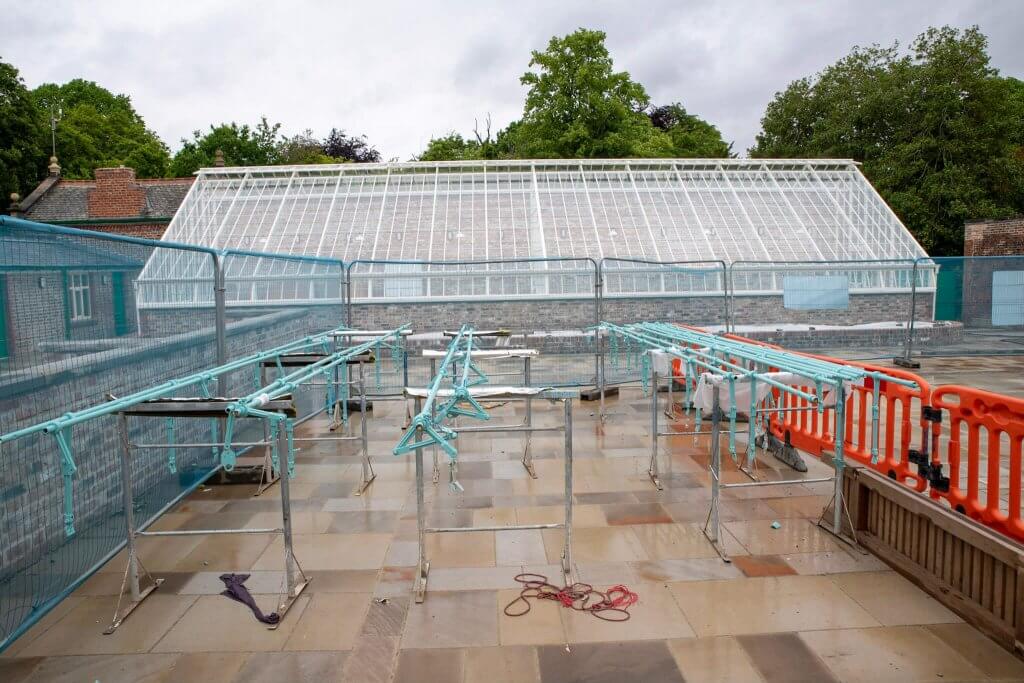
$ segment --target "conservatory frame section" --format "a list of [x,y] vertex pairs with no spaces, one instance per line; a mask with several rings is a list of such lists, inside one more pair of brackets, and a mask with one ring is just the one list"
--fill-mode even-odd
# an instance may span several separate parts
[[[734,293],[782,293],[787,271],[847,276],[852,292],[904,291],[910,287],[912,262],[927,255],[852,161],[846,160],[690,159],[637,160],[535,160],[203,168],[164,235],[163,240],[252,253],[225,257],[228,306],[338,302],[344,299],[346,272],[354,301],[398,301],[593,296],[595,263],[601,262],[608,275],[604,295],[707,295],[727,287],[722,269],[694,267],[673,278],[635,276],[645,270],[635,261],[720,263],[731,268]],[[212,306],[212,265],[202,254],[156,249],[138,280],[140,308]],[[258,256],[257,252],[319,258],[288,261]],[[928,287],[927,269],[921,269],[917,287]]]

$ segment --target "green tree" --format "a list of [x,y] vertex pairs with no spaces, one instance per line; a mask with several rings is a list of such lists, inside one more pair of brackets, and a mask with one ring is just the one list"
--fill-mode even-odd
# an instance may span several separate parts
[[7,196],[14,191],[26,195],[34,186],[46,170],[46,148],[40,146],[44,125],[42,115],[20,77],[18,70],[10,64],[0,62],[0,187],[2,208],[6,208]]
[[515,143],[520,124],[519,122],[513,122],[506,128],[493,135],[491,118],[489,113],[485,119],[484,132],[480,130],[479,121],[475,122],[472,139],[452,131],[444,136],[430,139],[426,150],[414,159],[423,161],[462,160],[485,160],[517,158]]
[[382,161],[380,152],[368,144],[364,136],[346,135],[343,129],[332,128],[322,145],[324,154],[337,161],[349,161],[357,163],[373,163]]
[[962,253],[964,220],[979,218],[1001,218],[1024,210],[1024,155],[1020,154],[1024,131],[1024,97],[1018,80],[1001,78],[990,65],[985,36],[975,27],[963,30],[933,27],[917,37],[906,53],[897,46],[856,48],[846,57],[814,76],[793,82],[768,105],[751,155],[761,157],[840,157],[861,160],[865,174],[924,247],[935,255]]
[[281,123],[270,124],[266,117],[262,117],[260,122],[253,128],[246,124],[240,126],[234,122],[211,126],[209,131],[205,133],[199,130],[194,131],[192,140],[182,139],[182,147],[175,155],[171,164],[171,174],[178,177],[190,175],[201,168],[214,166],[217,150],[221,150],[224,155],[225,163],[230,166],[253,165],[274,165],[280,162],[280,144],[279,131]]
[[528,87],[523,116],[512,144],[519,156],[532,158],[549,157],[646,157],[671,156],[673,147],[670,136],[654,127],[644,112],[650,101],[642,85],[632,80],[626,71],[614,72],[612,60],[604,43],[606,35],[602,32],[582,28],[571,34],[551,39],[545,51],[533,51],[529,70],[519,80]]
[[[94,168],[124,165],[134,168],[139,177],[163,177],[167,174],[170,157],[168,149],[155,133],[147,128],[143,119],[134,109],[128,96],[112,93],[94,82],[81,79],[75,79],[62,85],[49,83],[41,85],[32,91],[32,97],[44,118],[56,113],[59,117],[56,134],[58,155],[64,176],[71,178],[90,178]],[[50,148],[50,131],[47,125],[40,133],[38,145],[44,149]]]
[[426,148],[416,159],[422,161],[474,160],[483,158],[480,144],[471,139],[465,139],[462,135],[453,131],[446,135],[431,139]]
[[324,150],[324,143],[315,137],[312,129],[307,129],[300,134],[290,137],[284,136],[278,144],[276,153],[277,157],[276,163],[289,165],[308,164],[325,164],[338,163],[339,160],[327,155]]
[[686,158],[728,158],[734,156],[732,152],[732,144],[724,141],[718,128],[703,119],[688,113],[679,102],[651,108],[647,114],[654,127],[668,134],[672,143],[672,156]]

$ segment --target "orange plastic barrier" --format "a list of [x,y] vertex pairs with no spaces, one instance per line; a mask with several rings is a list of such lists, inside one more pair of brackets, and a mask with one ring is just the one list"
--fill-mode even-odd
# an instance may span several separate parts
[[[855,387],[847,397],[844,454],[846,458],[882,473],[936,499],[946,500],[954,509],[1015,540],[1024,542],[1024,522],[1021,518],[1022,448],[1024,441],[1024,400],[966,386],[950,385],[933,388],[919,375],[902,370],[819,355],[790,351],[826,361],[855,366],[916,382],[918,390],[882,380],[879,384],[878,462],[872,463],[874,424],[871,411],[875,381],[868,377],[864,386]],[[825,451],[834,451],[835,410],[827,409],[821,414],[804,399],[775,391],[777,407],[792,410],[769,415],[770,433],[781,441],[817,458]],[[727,333],[726,338],[781,350],[779,346]],[[677,360],[672,364],[676,375],[682,375],[682,363]],[[948,431],[944,431],[945,411],[948,415]],[[802,387],[810,393],[814,387]]]
[[[932,498],[947,500],[953,508],[982,523],[1019,541],[1024,541],[1024,523],[1021,519],[1021,461],[1024,438],[1024,400],[960,385],[939,386],[933,393],[931,405],[949,413],[949,429],[944,454],[940,446],[942,436],[941,425],[937,424],[932,434],[933,456],[949,468],[949,491],[931,490]],[[966,459],[966,472],[963,478],[960,473]],[[1000,501],[1005,491],[1006,502]]]
[[[821,359],[880,372],[916,382],[918,390],[879,379],[877,462],[872,462],[872,452],[875,442],[875,424],[872,414],[875,379],[867,378],[863,386],[854,386],[846,398],[844,457],[868,467],[921,491],[927,487],[927,481],[912,469],[911,451],[927,437],[931,424],[926,418],[924,408],[930,404],[931,390],[927,382],[913,373],[821,356],[816,356]],[[819,457],[823,451],[835,451],[834,429],[835,410],[829,407],[821,415],[803,399],[786,394],[781,401],[783,408],[810,408],[796,412],[781,413],[771,420],[772,433],[782,441],[788,436],[790,444]],[[915,414],[918,425],[914,430]]]
[[[902,370],[815,354],[789,351],[802,355],[838,364],[853,366],[916,382],[919,388],[915,389],[881,380],[879,384],[878,461],[872,464],[872,449],[874,441],[874,423],[871,409],[873,402],[874,380],[868,377],[863,386],[854,386],[846,401],[844,457],[868,467],[921,491],[927,487],[928,481],[912,469],[911,451],[930,433],[931,425],[925,408],[931,405],[931,385],[918,375]],[[819,458],[823,451],[835,451],[834,431],[835,411],[829,407],[821,414],[804,399],[775,392],[776,400],[780,408],[797,409],[771,416],[770,425],[772,434],[778,439]],[[780,347],[729,333],[728,339],[784,350]],[[914,416],[917,416],[918,435],[915,440]],[[814,387],[803,387],[809,392]]]

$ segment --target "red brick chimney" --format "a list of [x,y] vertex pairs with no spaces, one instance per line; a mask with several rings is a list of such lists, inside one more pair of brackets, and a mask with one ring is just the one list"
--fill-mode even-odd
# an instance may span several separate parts
[[134,169],[123,167],[95,169],[95,188],[88,193],[88,217],[95,218],[135,217],[142,214],[146,200],[145,191],[136,182]]

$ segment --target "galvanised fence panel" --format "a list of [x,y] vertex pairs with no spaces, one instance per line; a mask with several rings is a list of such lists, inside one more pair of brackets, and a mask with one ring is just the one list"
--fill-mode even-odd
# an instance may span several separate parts
[[[1,217],[0,232],[0,534],[0,650],[8,645],[122,547],[126,533],[119,466],[121,450],[115,415],[104,415],[59,430],[19,435],[21,430],[121,397],[343,324],[344,266],[337,261],[242,252],[224,252],[55,227]],[[131,463],[136,521],[142,528],[220,469],[220,460],[215,446],[137,450]],[[217,443],[222,436],[218,420],[173,419],[131,419],[129,435],[132,443]],[[259,368],[251,365],[203,384],[200,395],[243,396],[276,377],[261,378]],[[189,282],[138,281],[139,273],[155,254],[161,263],[191,263]],[[325,403],[325,386],[307,386],[298,391],[300,411],[313,411]],[[395,385],[396,365],[390,361],[369,375]],[[259,424],[250,423],[235,436],[242,442],[260,436]],[[195,397],[196,386],[184,393]]]
[[918,291],[914,294],[920,303],[914,309],[916,313],[909,328],[902,354],[906,360],[919,356],[1016,355],[1024,353],[1024,255],[982,257],[933,257],[918,259],[915,266],[919,272],[928,274],[935,287]]
[[934,273],[914,267],[914,259],[894,260],[761,262],[737,261],[729,265],[731,329],[738,334],[792,348],[823,352],[850,358],[875,358],[896,356],[905,341],[912,309],[921,320],[932,316],[931,294],[934,290]]
[[[699,326],[711,329],[726,330],[729,324],[729,309],[727,267],[723,261],[701,260],[662,262],[625,258],[603,258],[599,264],[601,282],[600,316],[602,321],[624,324],[646,321],[659,321]],[[629,349],[618,346],[612,347],[603,339],[603,373],[607,384],[639,381],[640,367],[635,354]]]
[[[4,218],[0,222],[0,435],[7,435],[73,411],[87,408],[216,364],[218,353],[213,307],[215,254],[199,249],[183,249],[144,240],[119,239],[98,233],[46,227]],[[116,418],[109,415],[63,430],[6,440],[0,447],[0,650],[118,550],[125,538]],[[211,449],[181,449],[170,467],[167,452],[143,452],[134,462],[136,519],[148,519],[203,480],[216,467]],[[199,260],[188,288],[204,293],[212,306],[167,318],[159,325],[138,306],[137,276],[157,249]],[[209,424],[152,425],[139,420],[131,437],[141,440],[163,440],[166,430],[176,428],[179,441],[210,441]],[[253,330],[237,326],[231,333],[243,337]]]
[[[442,261],[354,261],[347,267],[347,323],[356,329],[379,329],[410,322],[414,334],[408,341],[410,348],[409,365],[410,383],[425,383],[429,378],[429,362],[422,360],[421,349],[445,347],[442,331],[458,329],[467,322],[479,330],[504,330],[509,336],[479,338],[480,346],[509,345],[538,349],[540,356],[532,362],[531,384],[546,386],[595,385],[597,369],[593,328],[597,321],[597,262],[587,258],[533,258],[508,260]],[[515,373],[523,367],[519,361],[489,361],[491,373]],[[521,383],[521,375],[495,374],[505,382]]]

